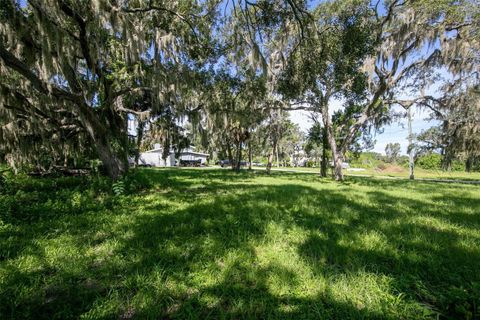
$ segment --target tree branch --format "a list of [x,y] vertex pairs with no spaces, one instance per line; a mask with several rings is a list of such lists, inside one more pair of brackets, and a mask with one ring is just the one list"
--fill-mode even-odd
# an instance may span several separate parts
[[173,10],[164,7],[156,6],[151,4],[150,3],[148,7],[140,8],[122,8],[121,11],[125,13],[144,13],[152,11],[162,11],[170,14],[175,16],[188,25],[198,42],[199,37],[194,27],[190,21],[182,15],[179,13]]
[[6,66],[16,71],[26,78],[32,85],[35,89],[44,94],[48,95],[52,95],[58,98],[78,103],[80,97],[76,95],[58,87],[52,84],[46,84],[22,62],[11,53],[0,43],[0,57],[4,62]]

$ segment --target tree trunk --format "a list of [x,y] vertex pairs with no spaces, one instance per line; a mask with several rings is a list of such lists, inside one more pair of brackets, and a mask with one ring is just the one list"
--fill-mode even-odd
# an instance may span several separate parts
[[242,148],[242,144],[240,141],[237,145],[236,163],[235,164],[235,171],[239,172],[241,167],[241,162]]
[[322,137],[322,151],[321,168],[320,173],[321,177],[326,177],[327,175],[328,156],[327,155],[328,143],[328,139],[326,129],[324,126],[323,131],[321,139]]
[[328,105],[324,104],[322,107],[322,118],[327,135],[328,141],[332,152],[334,168],[334,177],[336,181],[343,181],[344,177],[343,176],[342,168],[343,158],[342,153],[340,152],[335,139],[333,127],[330,117],[328,113]]
[[136,142],[136,149],[134,163],[135,167],[139,166],[138,165],[139,160],[140,156],[140,148],[143,137],[145,122],[143,121],[139,121],[138,124]]
[[269,175],[270,174],[272,166],[273,161],[274,159],[274,155],[276,152],[277,144],[275,139],[273,142],[272,148],[272,152],[269,154],[268,158],[268,162],[267,164],[266,171]]
[[232,150],[230,142],[228,140],[227,145],[227,153],[229,162],[232,169],[233,171],[234,169],[234,162]]
[[120,136],[125,133],[120,130],[114,133],[102,124],[93,112],[94,111],[87,106],[80,105],[80,116],[82,124],[91,138],[97,152],[99,158],[102,162],[108,176],[114,180],[116,180],[128,171],[128,161],[126,147],[123,142],[120,150],[115,150],[112,148],[113,136],[117,135],[121,142],[125,140]]
[[280,166],[279,161],[279,154],[278,145],[276,148],[276,160],[277,168],[281,167]]
[[469,173],[471,172],[472,168],[472,162],[473,164],[472,157],[470,156],[468,156],[467,160],[466,158],[465,167],[465,171]]
[[251,141],[249,141],[248,144],[248,150],[249,164],[249,168],[247,169],[252,170],[252,161],[253,159],[252,154]]
[[407,109],[408,123],[409,137],[408,135],[409,145],[408,149],[409,153],[409,179],[414,180],[414,156],[413,139],[412,124],[411,107]]
[[104,139],[98,139],[100,140],[94,141],[96,149],[98,153],[99,158],[102,162],[103,166],[106,171],[108,176],[115,180],[116,180],[126,173],[128,169],[128,162],[113,151],[109,143]]

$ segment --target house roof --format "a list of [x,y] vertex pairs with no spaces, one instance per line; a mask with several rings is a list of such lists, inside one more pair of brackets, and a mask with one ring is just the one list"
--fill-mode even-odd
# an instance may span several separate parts
[[[163,148],[158,148],[150,150],[143,152],[144,153],[148,153],[159,152],[163,152]],[[173,153],[173,151],[170,151],[170,153]]]
[[208,158],[209,154],[197,152],[189,151],[183,151],[179,153],[181,154],[180,155],[188,154],[202,156],[207,156]]
[[[204,156],[208,157],[209,155],[209,154],[197,152],[186,150],[188,151],[182,151],[181,150],[180,155],[192,154],[190,155]],[[158,148],[150,150],[143,152],[144,153],[150,153],[159,152],[163,152],[163,148]],[[171,154],[175,153],[171,150],[170,153]]]

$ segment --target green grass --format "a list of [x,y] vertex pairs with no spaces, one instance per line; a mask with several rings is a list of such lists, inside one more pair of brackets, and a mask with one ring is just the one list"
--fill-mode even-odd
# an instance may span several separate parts
[[137,192],[124,196],[112,196],[108,181],[82,178],[39,179],[21,178],[14,179],[0,199],[0,319],[146,319],[216,319],[220,318],[331,319],[367,319],[480,318],[480,188],[474,185],[444,184],[349,177],[343,184],[312,175],[275,172],[269,177],[258,171],[236,174],[227,170],[146,169],[138,172],[126,182],[127,188]]
[[[415,178],[428,179],[451,180],[480,181],[480,172],[475,172],[453,171],[449,172],[441,170],[427,170],[419,168],[415,168]],[[397,166],[395,166],[395,170],[402,170],[397,172],[386,170],[380,170],[376,168],[368,168],[362,171],[351,171],[344,169],[344,174],[347,176],[363,176],[380,177],[409,178],[409,173],[408,169]],[[281,167],[279,168],[273,167],[272,170],[303,172],[319,173],[320,169],[319,168],[297,167]],[[256,167],[257,170],[265,170],[265,167]]]
[[[447,180],[467,180],[480,181],[480,172],[475,172],[453,171],[450,172],[441,170],[427,170],[419,168],[416,168],[414,172],[416,178]],[[365,171],[355,172],[346,172],[347,175],[361,174],[373,176],[383,176],[394,177],[409,178],[409,173],[408,169],[399,167],[403,170],[399,172],[391,172],[374,169],[366,169]]]

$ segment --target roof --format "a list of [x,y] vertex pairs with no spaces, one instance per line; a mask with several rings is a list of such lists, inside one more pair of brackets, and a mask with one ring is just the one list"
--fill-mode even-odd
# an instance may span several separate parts
[[[197,152],[191,151],[182,151],[181,150],[180,155],[192,154],[190,155],[204,156],[208,157],[209,155],[209,154]],[[143,152],[144,153],[150,153],[159,152],[163,152],[163,149],[161,148],[156,148],[158,149],[154,149]],[[170,154],[174,154],[174,153],[171,149]]]
[[[163,148],[158,148],[150,150],[143,152],[144,153],[148,153],[159,152],[163,152]],[[170,151],[170,153],[173,153],[173,151]]]
[[188,154],[202,156],[207,156],[208,158],[209,154],[197,152],[189,151],[183,151],[179,153],[181,154],[180,155]]

